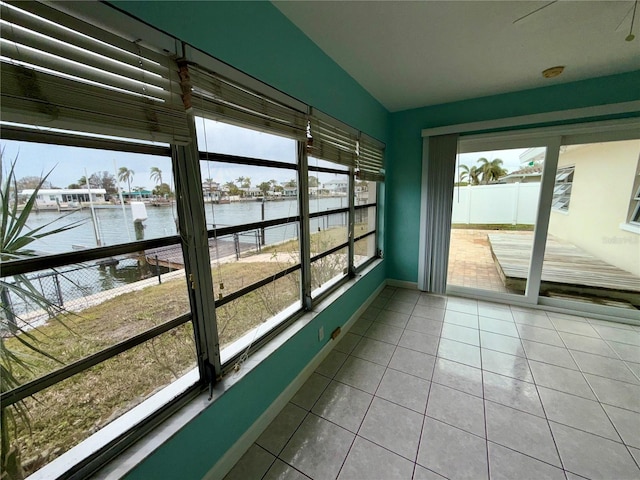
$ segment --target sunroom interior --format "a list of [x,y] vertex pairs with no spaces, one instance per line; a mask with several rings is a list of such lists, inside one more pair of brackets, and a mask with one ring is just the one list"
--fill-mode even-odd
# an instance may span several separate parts
[[[37,244],[36,253],[3,249],[0,276],[3,308],[2,471],[9,478],[457,478],[637,478],[640,473],[640,61],[634,30],[637,2],[28,2],[2,2],[2,180],[5,218],[30,210],[28,189],[49,187],[45,203],[34,202],[31,228],[51,228],[46,215],[86,219],[53,235],[68,235],[68,243]],[[513,165],[541,167],[539,184],[517,183],[517,200],[490,200],[516,186],[460,177],[464,158],[513,158]],[[111,202],[66,202],[54,192],[77,178],[55,176],[74,161],[80,189],[114,188]],[[31,160],[51,184],[17,185]],[[471,193],[488,198],[481,220],[472,221]],[[511,438],[497,418],[522,426],[524,440]],[[130,186],[137,169],[152,180],[149,188]],[[143,262],[146,274],[124,281],[119,268],[139,269]],[[121,391],[113,406],[98,408],[109,389]],[[33,290],[51,283],[53,295],[34,300]],[[541,71],[562,64],[566,72],[546,79]],[[119,185],[89,181],[96,169]],[[527,163],[530,149],[541,149],[542,161]],[[460,237],[486,256],[482,266]],[[34,301],[44,320],[19,306]],[[455,220],[463,196],[467,221]],[[590,212],[585,221],[572,222],[579,210]],[[155,211],[167,212],[154,229]]]

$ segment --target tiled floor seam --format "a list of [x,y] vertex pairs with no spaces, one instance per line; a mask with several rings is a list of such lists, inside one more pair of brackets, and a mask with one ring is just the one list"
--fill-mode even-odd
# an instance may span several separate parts
[[[574,355],[572,351],[567,348],[573,360],[576,364],[583,378],[589,387],[597,401],[604,414],[609,421],[612,427],[620,439],[620,442],[616,442],[615,440],[607,439],[618,443],[622,443],[625,448],[638,468],[640,469],[640,461],[636,457],[631,451],[629,445],[625,443],[623,438],[620,433],[618,428],[603,405],[610,405],[602,402],[589,381],[581,367],[576,360]],[[611,380],[616,380],[609,377],[604,377],[597,375],[593,375],[603,378],[607,378]],[[591,432],[586,432],[593,435],[600,436],[595,434]],[[611,348],[606,340],[603,339],[607,345]],[[613,405],[611,405],[617,408],[623,408]],[[611,350],[618,355],[613,349]],[[624,362],[620,357],[620,361]],[[564,344],[564,339],[562,339],[562,340]],[[622,383],[628,383],[627,381]],[[628,411],[633,411],[632,409]],[[639,413],[638,411],[634,413]],[[575,428],[574,426],[570,428]]]
[[487,400],[485,397],[485,370],[483,367],[482,344],[482,340],[479,334],[480,352],[480,366],[482,382],[482,391],[484,426],[486,456],[487,468],[487,478],[491,480],[491,462],[489,452],[489,443],[488,436],[487,417],[486,404]]
[[[338,477],[342,471],[357,438],[361,438],[375,444],[384,449],[392,453],[397,454],[381,445],[379,445],[371,440],[365,438],[360,436],[359,433],[361,429],[365,419],[370,410],[374,400],[376,398],[376,394],[384,377],[384,373],[389,369],[388,365],[393,357],[393,355],[397,349],[398,345],[396,344],[393,352],[389,361],[385,367],[385,370],[373,393],[371,395],[371,399],[367,408],[364,414],[356,432],[343,461],[341,465],[336,478]],[[347,358],[350,356],[357,358],[356,356],[349,354]]]
[[[558,443],[551,429],[551,425],[549,422],[549,418],[547,415],[547,411],[540,395],[540,390],[537,383],[532,371],[531,370],[531,365],[529,365],[529,360],[527,357],[527,365],[529,368],[529,373],[531,374],[531,378],[533,378],[533,384],[536,388],[536,392],[540,401],[540,405],[542,409],[542,412],[547,423],[547,427],[553,441],[553,445],[555,449],[558,456],[558,460],[560,461],[560,465],[563,471],[565,471],[564,462],[560,454],[560,450],[558,447]],[[565,473],[565,479],[568,474]],[[522,343],[522,338],[519,342]]]
[[420,449],[423,439],[424,432],[430,395],[433,384],[433,377],[438,358],[438,353],[440,345],[440,341],[442,337],[441,334],[438,336],[438,340],[435,351],[435,359],[430,378],[428,390],[427,395],[427,400],[424,407],[422,425],[420,430],[420,434],[418,440],[418,447],[416,451],[416,455],[414,461],[414,472],[413,477],[415,477],[415,472],[417,468]]

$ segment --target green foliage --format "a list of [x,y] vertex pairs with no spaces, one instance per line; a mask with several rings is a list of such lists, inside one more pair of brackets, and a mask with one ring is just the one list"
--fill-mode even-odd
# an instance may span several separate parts
[[157,167],[151,167],[150,172],[150,179],[155,182],[157,183],[155,184],[161,185],[163,182],[162,175],[162,171]]
[[[0,387],[2,392],[10,391],[20,385],[15,369],[30,370],[29,355],[21,355],[8,347],[4,338],[13,337],[32,354],[37,354],[55,361],[54,357],[42,349],[33,333],[34,329],[28,322],[16,316],[9,303],[10,294],[44,310],[52,317],[60,313],[61,309],[48,301],[35,287],[25,275],[15,275],[12,282],[0,277],[0,376],[2,380]],[[56,220],[31,230],[27,224],[28,217],[35,206],[38,192],[45,182],[48,174],[36,185],[34,191],[19,208],[18,184],[15,178],[15,161],[10,164],[9,170],[0,187],[0,261],[4,262],[32,257],[36,254],[29,246],[35,241],[73,228],[82,222],[76,222],[60,227],[53,226]],[[3,406],[0,414],[2,451],[0,457],[3,479],[19,479],[23,477],[19,451],[16,446],[11,444],[10,432],[15,425],[17,416],[28,425],[28,411],[20,401],[9,408]],[[2,169],[2,154],[0,150],[0,172]]]
[[135,173],[133,170],[129,169],[126,167],[120,167],[118,171],[118,180],[122,182],[126,182],[128,186],[128,192],[131,192],[131,182]]
[[503,168],[502,169],[503,161],[498,158],[491,160],[491,161],[483,157],[477,160],[480,165],[479,169],[482,176],[482,183],[485,184],[496,181],[502,176],[506,175],[507,171]]
[[464,164],[460,164],[458,168],[458,185],[467,184],[474,185],[487,184],[496,181],[503,176],[507,174],[507,170],[502,168],[503,162],[501,159],[494,159],[490,161],[483,157],[476,161],[481,165],[474,165],[470,167]]
[[258,187],[261,191],[264,197],[265,196],[266,196],[270,190],[271,188],[271,183],[269,182],[263,182],[259,184]]
[[166,183],[162,183],[156,187],[152,190],[153,195],[161,196],[165,196],[165,195],[169,197],[173,196],[173,194],[171,190],[169,185]]
[[234,182],[227,182],[223,185],[227,190],[229,195],[233,196],[240,195],[241,191],[240,190]]

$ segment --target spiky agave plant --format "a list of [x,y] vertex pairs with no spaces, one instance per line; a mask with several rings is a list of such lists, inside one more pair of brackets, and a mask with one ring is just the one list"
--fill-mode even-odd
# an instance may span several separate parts
[[[52,318],[64,312],[62,308],[52,303],[34,286],[26,275],[15,275],[11,282],[5,277],[0,277],[0,389],[3,393],[11,390],[20,385],[16,370],[31,371],[29,361],[22,355],[10,349],[5,342],[6,337],[13,338],[29,350],[57,362],[55,358],[42,349],[33,333],[35,327],[14,313],[9,302],[10,294],[43,310]],[[32,242],[76,227],[83,221],[79,221],[58,227],[53,226],[60,218],[31,230],[27,224],[28,217],[35,207],[38,193],[51,171],[42,178],[32,194],[27,199],[23,206],[19,209],[18,185],[15,176],[15,160],[11,163],[6,176],[2,176],[2,157],[4,152],[0,149],[0,263],[32,257],[37,254],[29,247]],[[0,410],[1,470],[0,478],[14,480],[23,479],[23,474],[17,446],[11,444],[10,429],[15,431],[18,418],[28,427],[29,423],[28,411],[22,401],[9,406],[2,405]]]

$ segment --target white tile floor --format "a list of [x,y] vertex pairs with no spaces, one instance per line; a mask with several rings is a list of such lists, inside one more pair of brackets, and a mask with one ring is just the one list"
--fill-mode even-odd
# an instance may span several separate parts
[[451,297],[440,297],[409,290],[386,288],[228,475],[227,479],[442,479],[640,479],[640,327]]

